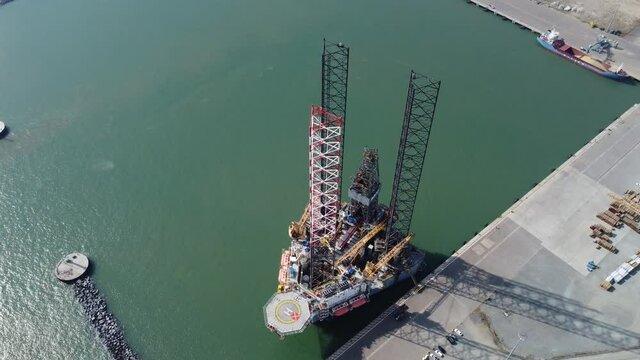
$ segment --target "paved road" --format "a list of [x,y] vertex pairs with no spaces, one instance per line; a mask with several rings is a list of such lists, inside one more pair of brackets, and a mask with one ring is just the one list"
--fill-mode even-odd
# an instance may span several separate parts
[[[499,13],[528,27],[537,32],[543,32],[554,27],[568,43],[576,47],[585,47],[593,42],[600,34],[605,34],[608,38],[619,42],[619,49],[613,49],[610,59],[616,65],[624,64],[624,69],[636,79],[640,79],[640,45],[626,39],[611,35],[597,29],[591,29],[588,25],[569,15],[543,5],[538,5],[535,1],[527,0],[470,0],[485,7],[491,5],[494,12]],[[605,55],[593,54],[595,56],[603,56]]]

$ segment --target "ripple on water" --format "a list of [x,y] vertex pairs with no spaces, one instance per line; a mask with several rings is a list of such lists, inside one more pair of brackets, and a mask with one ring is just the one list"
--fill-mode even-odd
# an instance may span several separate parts
[[0,173],[0,179],[3,185],[0,189],[0,212],[3,220],[0,229],[0,359],[24,360],[47,359],[86,359],[107,360],[109,357],[100,341],[90,327],[73,295],[71,287],[56,280],[51,269],[63,254],[61,249],[69,246],[64,239],[59,239],[64,224],[59,220],[48,217],[46,209],[30,205],[37,201],[38,194],[23,194],[18,192],[17,182],[25,181],[30,179],[12,179]]

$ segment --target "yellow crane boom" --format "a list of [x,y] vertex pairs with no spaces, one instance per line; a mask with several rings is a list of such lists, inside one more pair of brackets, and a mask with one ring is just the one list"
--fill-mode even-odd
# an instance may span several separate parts
[[292,222],[289,226],[288,231],[291,238],[297,239],[301,238],[305,236],[305,232],[306,224],[310,215],[309,204],[307,204],[302,214],[300,219],[296,222]]
[[397,244],[380,259],[375,265],[371,265],[371,263],[368,263],[363,273],[365,277],[371,277],[374,275],[384,266],[402,251],[407,244],[411,241],[415,234],[411,233]]
[[362,248],[385,227],[387,221],[385,220],[377,225],[348,250],[338,259],[337,264],[341,264],[348,259],[354,260],[357,255]]

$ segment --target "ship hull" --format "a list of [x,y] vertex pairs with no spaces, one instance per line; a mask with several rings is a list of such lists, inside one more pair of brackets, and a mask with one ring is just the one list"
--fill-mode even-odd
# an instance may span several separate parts
[[311,323],[317,323],[329,321],[345,314],[369,302],[370,296],[377,294],[393,286],[398,283],[408,279],[412,276],[416,275],[424,261],[425,254],[413,247],[410,255],[411,259],[411,267],[405,271],[399,272],[392,276],[373,284],[360,288],[360,291],[347,293],[347,296],[343,296],[340,300],[330,299],[330,301],[337,304],[331,310],[324,313],[316,310],[311,312]]
[[604,71],[593,66],[579,59],[572,55],[557,49],[552,45],[545,41],[539,37],[537,37],[538,43],[547,50],[554,54],[574,63],[592,72],[604,77],[619,81],[624,81],[629,79],[629,75],[623,75],[619,74],[609,71]]

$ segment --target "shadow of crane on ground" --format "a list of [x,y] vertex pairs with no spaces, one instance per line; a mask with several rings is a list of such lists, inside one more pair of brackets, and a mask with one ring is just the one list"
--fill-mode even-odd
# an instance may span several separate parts
[[[640,334],[600,320],[602,313],[575,300],[516,281],[497,276],[474,266],[458,258],[455,263],[436,276],[428,275],[427,289],[431,289],[430,294],[437,294],[437,298],[431,299],[430,305],[421,314],[412,314],[409,321],[399,322],[390,317],[380,322],[378,326],[370,330],[367,336],[348,340],[347,345],[354,345],[344,353],[343,359],[355,359],[363,357],[362,349],[370,349],[374,342],[384,337],[394,337],[424,347],[425,352],[442,343],[447,332],[439,323],[430,320],[429,315],[435,313],[450,294],[470,300],[477,303],[477,308],[486,307],[490,310],[517,315],[573,334],[601,344],[606,351],[632,351],[640,354]],[[455,347],[455,356],[448,357],[472,360],[504,359],[509,352],[506,346],[489,346],[464,337]],[[336,321],[323,329],[329,333],[345,325],[352,326],[349,322],[362,320],[354,317]],[[337,349],[336,343],[345,337],[335,337],[333,344],[329,341],[326,356]],[[363,307],[362,313],[380,312],[379,306],[371,304]],[[559,353],[556,359],[567,358]],[[514,354],[513,359],[522,358]],[[349,333],[344,331],[341,335],[345,336]]]

